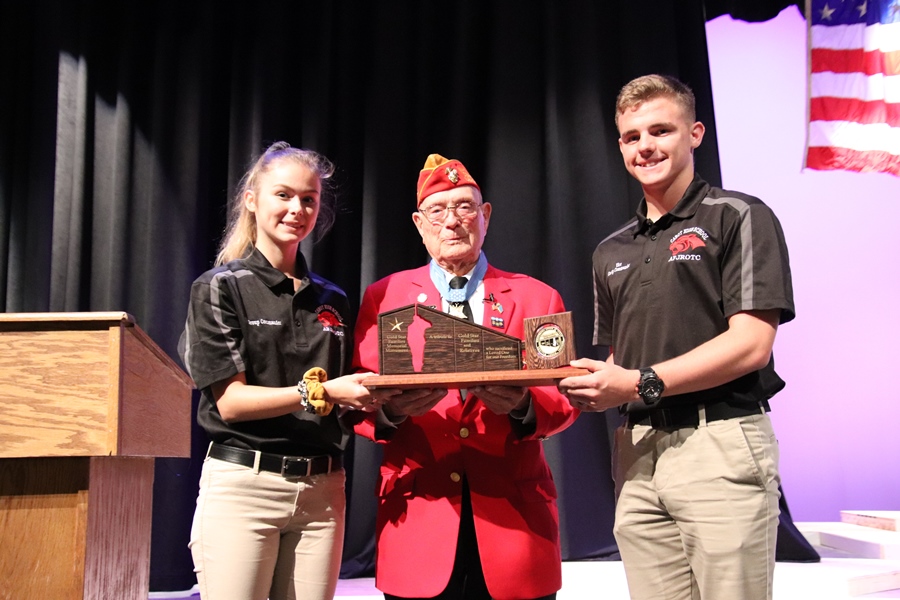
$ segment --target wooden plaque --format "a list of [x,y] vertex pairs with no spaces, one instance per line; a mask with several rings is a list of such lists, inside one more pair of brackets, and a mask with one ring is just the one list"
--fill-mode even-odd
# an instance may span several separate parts
[[588,370],[565,367],[556,369],[535,369],[475,372],[440,373],[372,376],[363,380],[362,385],[372,389],[382,388],[403,389],[428,388],[444,388],[448,389],[467,388],[485,385],[502,385],[522,387],[545,386],[555,386],[559,380],[568,377],[590,374]]
[[415,304],[379,314],[378,319],[380,350],[380,374],[385,375],[424,373],[472,372],[522,369],[522,343],[519,339],[444,313],[420,304]]
[[[379,314],[378,318],[380,375],[366,378],[362,384],[370,388],[464,388],[482,385],[542,386],[553,385],[561,378],[588,372],[569,368],[568,364],[575,356],[571,312],[525,319],[526,343],[516,338],[420,304],[414,304]],[[523,349],[528,369],[523,370]]]

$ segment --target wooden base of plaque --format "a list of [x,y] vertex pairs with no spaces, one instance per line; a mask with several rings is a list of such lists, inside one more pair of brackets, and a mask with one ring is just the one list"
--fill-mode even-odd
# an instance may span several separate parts
[[589,370],[569,367],[550,369],[501,370],[497,371],[401,374],[372,376],[362,380],[361,384],[370,389],[395,389],[440,388],[457,389],[488,385],[501,385],[526,387],[543,386],[554,386],[563,378],[590,374]]

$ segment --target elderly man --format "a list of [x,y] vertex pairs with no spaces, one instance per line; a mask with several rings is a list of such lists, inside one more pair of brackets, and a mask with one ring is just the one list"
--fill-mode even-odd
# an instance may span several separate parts
[[[555,486],[540,441],[568,426],[578,413],[554,387],[525,388],[485,385],[466,390],[422,389],[392,395],[377,413],[356,415],[356,432],[385,445],[378,492],[376,584],[386,598],[519,599],[554,598],[562,583]],[[491,219],[491,205],[483,201],[478,184],[459,161],[430,154],[418,179],[417,209],[411,217],[431,258],[429,265],[391,275],[371,285],[364,294],[356,329],[355,367],[377,371],[379,352],[377,314],[417,302],[463,317],[505,334],[523,338],[523,318],[564,311],[562,299],[554,289],[525,275],[503,272],[489,265],[481,249]]]

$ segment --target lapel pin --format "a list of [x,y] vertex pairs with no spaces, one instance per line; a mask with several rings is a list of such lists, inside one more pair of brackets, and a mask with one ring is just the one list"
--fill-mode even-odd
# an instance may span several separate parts
[[491,325],[497,328],[503,328],[504,326],[504,321],[502,318],[498,317],[493,317],[492,315],[491,320]]
[[424,293],[420,293],[417,298],[417,302],[420,303],[424,303],[427,299],[427,295]]

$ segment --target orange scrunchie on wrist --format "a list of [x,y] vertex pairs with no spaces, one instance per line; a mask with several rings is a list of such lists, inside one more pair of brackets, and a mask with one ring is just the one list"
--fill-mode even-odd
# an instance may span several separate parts
[[318,416],[326,416],[332,411],[333,403],[327,400],[325,390],[323,384],[327,379],[327,374],[325,370],[319,367],[315,367],[310,369],[304,374],[303,379],[306,383],[307,397],[308,404],[312,406]]

